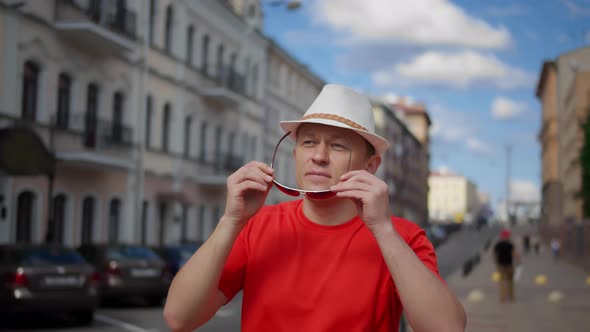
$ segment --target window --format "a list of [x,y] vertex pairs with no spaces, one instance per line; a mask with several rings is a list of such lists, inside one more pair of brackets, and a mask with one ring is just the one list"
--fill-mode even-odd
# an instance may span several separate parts
[[88,244],[92,242],[92,236],[94,224],[94,217],[95,201],[93,197],[86,197],[82,203],[82,233],[81,240],[82,244]]
[[149,149],[151,142],[151,137],[152,119],[153,115],[152,96],[148,95],[146,98],[146,109],[145,120],[144,143],[147,149],[148,147]]
[[198,212],[198,218],[197,222],[198,228],[198,238],[201,242],[206,240],[205,234],[205,230],[204,226],[205,220],[206,205],[202,203],[199,207]]
[[38,93],[39,75],[40,69],[38,65],[31,61],[27,61],[24,65],[23,79],[22,88],[22,93],[21,118],[25,120],[32,121],[36,120],[37,103]]
[[144,245],[147,243],[147,235],[148,219],[149,205],[147,201],[143,200],[142,206],[141,219],[141,231],[140,229],[141,235],[141,244]]
[[34,210],[35,194],[30,191],[26,191],[19,194],[17,198],[17,206],[16,243],[31,243],[32,239],[32,230]]
[[187,204],[183,204],[182,206],[182,210],[181,231],[181,243],[186,243],[188,238],[187,239],[188,227],[188,219],[189,207]]
[[208,126],[206,122],[201,123],[200,143],[200,160],[204,162],[206,159],[207,141],[206,143],[207,135],[207,128]]
[[124,96],[122,92],[117,92],[114,94],[113,105],[113,111],[112,135],[111,139],[115,142],[123,142],[123,112]]
[[190,144],[191,136],[192,124],[192,120],[191,116],[187,116],[184,125],[184,157],[189,158],[190,156]]
[[224,50],[224,46],[220,44],[218,47],[217,54],[217,82],[222,83],[224,78],[223,67]]
[[156,10],[157,5],[156,0],[150,0],[149,24],[149,38],[150,44],[154,44],[155,37],[154,34],[155,34],[156,16],[157,11]]
[[52,231],[54,232],[53,236],[54,236],[55,243],[63,244],[63,238],[65,223],[65,216],[67,203],[67,199],[64,194],[60,194],[55,196],[53,200],[53,218],[54,228]]
[[160,245],[164,244],[165,236],[165,223],[167,212],[167,206],[165,202],[161,202],[159,205],[159,227],[158,240],[158,244]]
[[168,152],[169,148],[169,135],[171,111],[170,107],[170,103],[166,103],[164,106],[163,116],[162,131],[162,151],[167,152]]
[[257,64],[253,66],[252,73],[252,83],[251,96],[257,97],[258,95],[258,64]]
[[194,30],[194,26],[190,25],[187,30],[187,39],[186,60],[189,65],[193,65],[193,48]]
[[63,129],[67,129],[69,124],[70,105],[71,87],[71,79],[66,73],[61,73],[58,78],[57,108],[56,127]]
[[121,203],[120,199],[115,198],[110,201],[109,208],[109,226],[108,235],[109,233],[108,239],[109,243],[113,244],[119,242],[119,231]]
[[168,53],[172,53],[173,41],[173,26],[174,14],[172,5],[171,4],[167,6],[166,11],[165,32],[165,49]]
[[221,143],[222,137],[222,128],[223,127],[219,126],[216,128],[215,135],[215,163],[218,170],[221,168],[221,147],[222,141]]
[[202,43],[202,55],[201,59],[202,71],[205,75],[208,75],[208,65],[209,45],[210,41],[209,40],[209,36],[205,35],[203,38]]
[[85,145],[88,147],[94,147],[96,144],[97,119],[99,96],[99,88],[95,83],[90,83],[87,88],[87,101],[85,117]]

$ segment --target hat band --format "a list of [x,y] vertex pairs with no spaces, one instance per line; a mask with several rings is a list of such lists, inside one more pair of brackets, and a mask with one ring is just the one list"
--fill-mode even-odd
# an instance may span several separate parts
[[365,131],[369,131],[366,128],[347,118],[332,114],[322,113],[313,113],[303,117],[303,120],[311,119],[312,118],[316,118],[332,120],[345,124],[353,128]]

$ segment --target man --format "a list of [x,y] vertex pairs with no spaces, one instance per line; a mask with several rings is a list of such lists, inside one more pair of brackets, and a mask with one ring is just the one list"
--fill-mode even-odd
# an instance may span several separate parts
[[292,195],[305,194],[303,199],[271,206],[261,207],[273,183],[275,169],[261,162],[250,162],[227,179],[227,199],[225,212],[214,232],[176,276],[170,288],[163,315],[172,331],[190,331],[208,321],[220,307],[230,301],[243,288],[242,331],[394,331],[398,329],[402,307],[413,331],[462,331],[465,327],[465,313],[460,303],[438,276],[435,252],[421,229],[413,223],[390,215],[387,185],[374,175],[381,162],[381,154],[388,148],[388,142],[374,133],[374,120],[371,106],[367,98],[348,88],[336,85],[326,85],[301,120],[281,122],[281,126],[295,141],[294,154],[297,183],[301,189],[289,188],[274,182],[279,189]]
[[500,276],[499,284],[500,290],[500,301],[503,303],[509,301],[514,301],[514,276],[515,266],[518,262],[519,258],[512,242],[510,239],[511,235],[509,229],[503,229],[500,235],[500,239],[494,247],[494,253],[497,270]]

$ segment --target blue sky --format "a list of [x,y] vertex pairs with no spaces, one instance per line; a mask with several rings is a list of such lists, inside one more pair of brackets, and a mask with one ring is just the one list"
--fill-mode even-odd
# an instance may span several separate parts
[[304,0],[301,9],[294,12],[271,6],[265,8],[265,32],[327,82],[345,84],[376,96],[403,96],[425,103],[432,119],[431,170],[445,168],[468,177],[477,184],[479,190],[490,194],[494,205],[505,198],[506,161],[504,145],[512,144],[511,188],[513,197],[530,200],[540,198],[541,161],[537,136],[540,126],[540,105],[535,96],[536,85],[543,61],[553,59],[560,54],[590,44],[590,0],[453,1],[437,0]]

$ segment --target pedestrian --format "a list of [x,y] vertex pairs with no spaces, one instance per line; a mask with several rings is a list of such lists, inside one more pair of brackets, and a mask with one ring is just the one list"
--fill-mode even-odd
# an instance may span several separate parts
[[530,236],[527,234],[526,233],[523,237],[523,250],[525,255],[529,253],[530,249]]
[[553,238],[551,241],[550,245],[554,259],[554,261],[557,261],[560,255],[560,242],[557,238]]
[[[372,105],[366,97],[349,88],[337,85],[326,85],[301,120],[283,121],[280,125],[286,133],[276,146],[275,152],[283,138],[290,137],[296,142],[293,153],[296,184],[302,189],[286,187],[276,181],[277,170],[266,164],[256,161],[247,164],[227,178],[227,199],[224,213],[213,233],[175,277],[171,285],[164,311],[165,320],[173,331],[190,331],[207,322],[221,306],[229,302],[239,291],[243,290],[242,331],[390,331],[398,329],[402,308],[410,326],[416,331],[451,330],[464,330],[466,321],[463,306],[445,284],[438,273],[435,250],[422,229],[410,221],[389,215],[388,185],[375,175],[389,142],[375,133]],[[284,193],[295,196],[302,194],[302,199],[262,207],[265,199],[273,184]]]
[[514,245],[510,239],[511,235],[508,229],[501,230],[500,239],[494,246],[494,255],[497,271],[500,276],[499,284],[500,292],[500,299],[501,303],[514,301],[514,277],[515,267],[519,262],[519,257]]

